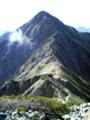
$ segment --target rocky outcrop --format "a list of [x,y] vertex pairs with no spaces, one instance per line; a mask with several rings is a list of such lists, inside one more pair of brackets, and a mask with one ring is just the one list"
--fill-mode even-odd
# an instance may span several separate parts
[[[8,109],[7,107],[5,110],[5,107],[3,112],[0,112],[0,119],[3,120],[9,120],[16,119],[14,120],[25,119],[32,119],[39,120],[37,119],[44,120],[42,119],[49,120],[54,120],[52,119],[57,120],[90,120],[90,103],[85,103],[78,105],[76,105],[72,106],[72,110],[71,112],[67,114],[63,113],[63,115],[59,115],[57,114],[48,107],[44,105],[40,102],[35,100],[31,101],[26,101],[28,102],[24,101],[21,100],[17,102],[20,102],[19,104],[23,104],[21,102],[26,102],[27,107],[28,108],[26,108],[22,106],[23,107],[14,108],[12,107]],[[14,103],[15,101],[15,99],[13,103],[13,104],[17,104],[15,103]],[[28,103],[30,104],[27,105],[27,103]],[[35,107],[32,107],[33,106]]]
[[84,120],[82,119],[87,120],[89,120],[90,118],[90,103],[82,103],[84,104],[76,105],[72,106],[72,110],[70,114],[66,115],[65,115],[62,117],[66,120]]

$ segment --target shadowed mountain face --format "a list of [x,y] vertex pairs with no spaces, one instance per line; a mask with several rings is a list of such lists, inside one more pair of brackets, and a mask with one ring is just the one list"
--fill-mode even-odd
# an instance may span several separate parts
[[57,97],[62,99],[66,99],[69,95],[71,99],[72,94],[75,94],[85,99],[90,100],[89,93],[90,95],[89,87],[90,89],[90,62],[89,64],[90,58],[90,34],[88,33],[81,33],[77,31],[72,27],[65,25],[60,21],[56,18],[43,11],[37,15],[30,21],[19,28],[17,31],[20,29],[22,32],[22,45],[18,45],[20,44],[17,42],[12,43],[14,44],[9,45],[9,39],[8,35],[10,35],[10,33],[6,36],[4,41],[3,39],[5,35],[3,36],[1,41],[0,44],[0,80],[1,86],[7,78],[11,79],[11,80],[7,82],[1,87],[0,91],[0,95],[6,94],[10,95],[13,94],[34,95],[38,95],[52,97]]
[[7,79],[13,75],[20,67],[24,62],[25,64],[25,62],[31,53],[30,51],[30,47],[26,46],[23,44],[22,46],[18,44],[20,43],[16,42],[12,43],[14,44],[10,44],[9,39],[10,32],[9,34],[5,36],[6,35],[3,35],[0,41],[0,85],[2,85],[6,79]]

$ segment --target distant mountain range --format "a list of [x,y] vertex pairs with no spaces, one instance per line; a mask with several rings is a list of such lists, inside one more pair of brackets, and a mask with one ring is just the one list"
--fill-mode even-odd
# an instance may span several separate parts
[[2,36],[0,38],[0,87],[1,85],[0,91],[0,95],[11,95],[15,94],[16,95],[20,94],[25,95],[35,95],[39,96],[56,97],[65,100],[70,99],[74,99],[74,97],[79,96],[79,97],[88,101],[90,100],[90,45],[90,34],[88,33],[82,33],[77,31],[77,30],[70,26],[65,25],[65,24],[53,16],[48,13],[44,11],[38,13],[34,18],[27,23],[23,25],[14,32],[12,33],[6,33]]
[[90,34],[90,28],[80,27],[78,27],[77,30],[81,32],[89,32]]

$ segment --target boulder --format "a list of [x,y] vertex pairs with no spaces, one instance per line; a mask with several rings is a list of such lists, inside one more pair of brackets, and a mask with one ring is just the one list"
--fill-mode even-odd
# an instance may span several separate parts
[[63,116],[64,120],[71,120],[71,116],[69,115],[65,115]]
[[0,113],[0,120],[5,120],[5,119],[7,116],[5,113],[1,112]]

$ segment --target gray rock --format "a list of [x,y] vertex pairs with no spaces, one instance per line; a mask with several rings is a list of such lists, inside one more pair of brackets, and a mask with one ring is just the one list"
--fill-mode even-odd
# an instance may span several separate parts
[[1,112],[0,113],[0,120],[5,120],[5,119],[7,116],[5,113]]

